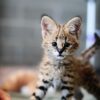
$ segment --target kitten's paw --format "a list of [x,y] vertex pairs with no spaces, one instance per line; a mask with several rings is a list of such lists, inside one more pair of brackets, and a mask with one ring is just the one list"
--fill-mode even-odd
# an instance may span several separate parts
[[32,94],[30,89],[26,86],[23,86],[20,90],[22,94],[27,95],[31,96],[30,95]]

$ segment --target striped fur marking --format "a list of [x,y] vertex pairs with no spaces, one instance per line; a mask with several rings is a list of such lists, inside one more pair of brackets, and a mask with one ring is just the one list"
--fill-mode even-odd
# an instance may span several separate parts
[[62,85],[61,90],[67,89],[68,90],[73,90],[74,88],[73,87],[63,86]]
[[74,94],[72,93],[70,94],[68,94],[67,97],[68,98],[72,97]]
[[41,99],[38,95],[37,97],[35,93],[31,94],[37,99],[35,100],[41,100]]

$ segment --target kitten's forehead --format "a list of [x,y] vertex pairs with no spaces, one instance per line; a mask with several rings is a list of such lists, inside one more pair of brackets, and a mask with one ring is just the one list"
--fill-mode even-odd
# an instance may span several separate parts
[[58,28],[58,33],[56,34],[57,36],[57,38],[62,39],[64,39],[66,36],[66,32],[65,34],[63,25],[59,25]]

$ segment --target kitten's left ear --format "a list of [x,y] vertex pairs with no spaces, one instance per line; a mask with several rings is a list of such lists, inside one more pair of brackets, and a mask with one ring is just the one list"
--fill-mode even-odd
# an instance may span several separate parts
[[65,30],[71,34],[76,36],[78,39],[80,34],[81,28],[82,18],[80,17],[75,17],[69,21],[67,21],[69,22],[64,25]]

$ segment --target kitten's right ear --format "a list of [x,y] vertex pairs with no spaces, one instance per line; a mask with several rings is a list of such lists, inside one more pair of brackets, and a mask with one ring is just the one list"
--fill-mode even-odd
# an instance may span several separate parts
[[77,40],[79,38],[81,30],[82,18],[78,16],[76,17],[75,17],[70,20],[64,25],[66,31],[67,29],[68,31],[68,32],[72,34],[72,35],[77,37]]
[[57,26],[55,21],[49,17],[45,15],[43,17],[42,15],[41,21],[42,35],[43,39],[44,38],[50,34],[51,34],[57,30]]

